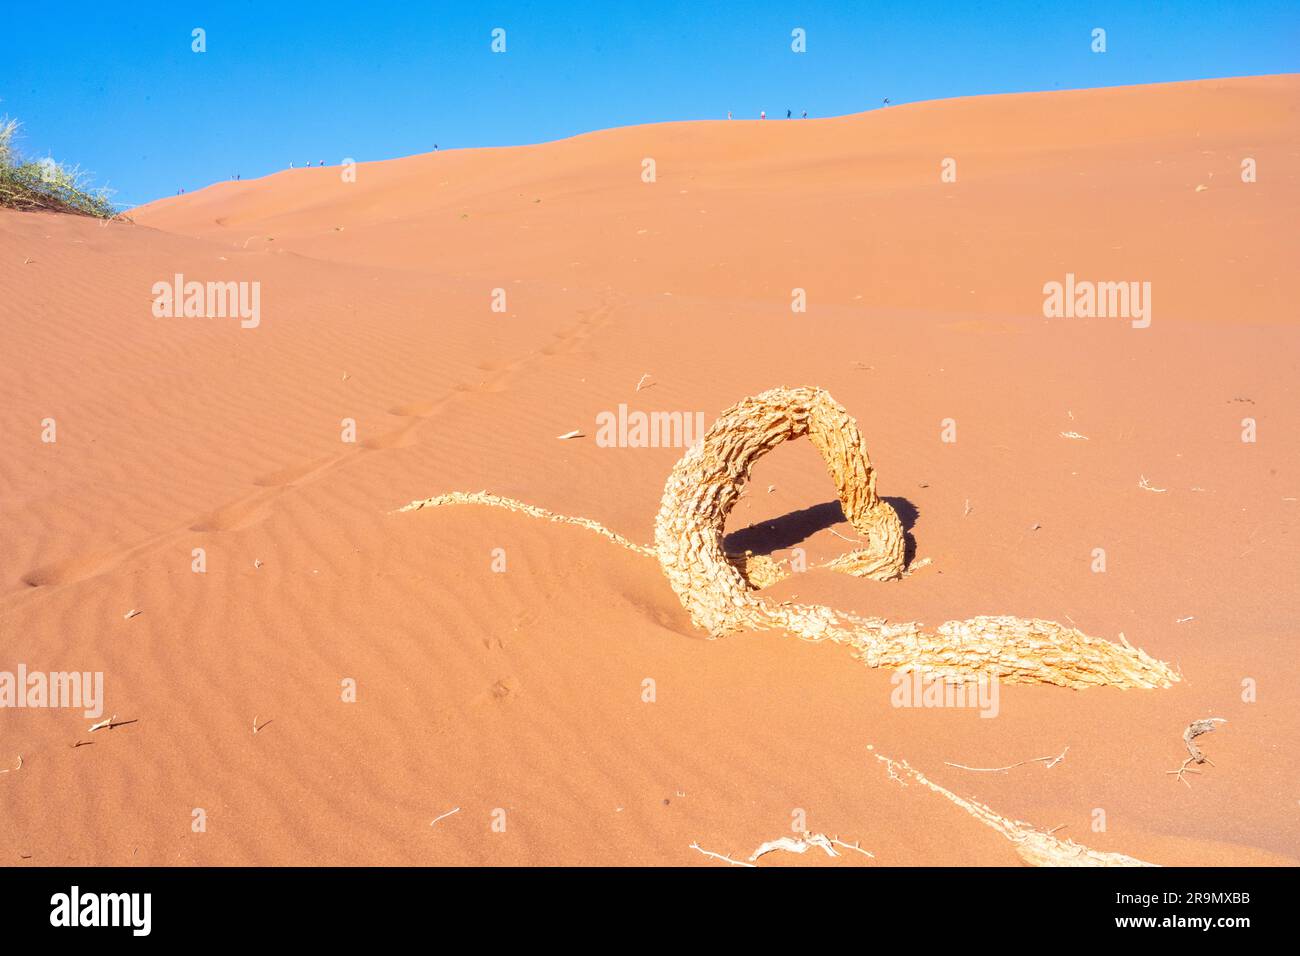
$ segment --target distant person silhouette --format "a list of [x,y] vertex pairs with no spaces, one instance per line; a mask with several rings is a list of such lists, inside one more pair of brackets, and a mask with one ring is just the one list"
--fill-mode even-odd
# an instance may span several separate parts
[[802,113],[802,117],[800,118],[806,119],[807,117],[807,112],[805,109]]
[[790,119],[792,116],[792,111],[789,109],[787,109],[787,119]]
[[761,121],[766,119],[766,115],[765,110],[760,112],[760,117]]

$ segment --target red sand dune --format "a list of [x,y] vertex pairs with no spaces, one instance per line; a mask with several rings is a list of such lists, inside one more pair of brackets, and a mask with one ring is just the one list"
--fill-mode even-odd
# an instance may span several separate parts
[[[91,734],[79,710],[0,710],[0,782],[0,864],[706,864],[690,843],[739,858],[790,830],[793,816],[876,855],[764,857],[800,865],[1017,864],[1011,844],[935,794],[893,781],[872,752],[906,760],[951,791],[1083,844],[1163,864],[1296,863],[1298,847],[1300,543],[1295,222],[1300,221],[1300,76],[940,101],[821,121],[684,123],[610,130],[540,146],[448,152],[364,165],[345,183],[338,167],[287,171],[149,204],[129,224],[0,211],[0,435],[0,669],[103,670],[108,715],[131,722]],[[595,416],[619,408],[717,413],[740,398],[776,385],[821,384],[859,420],[885,495],[897,503],[928,566],[888,584],[814,570],[775,585],[772,595],[931,624],[985,613],[1043,617],[1136,645],[1182,669],[1183,682],[1162,691],[1004,686],[997,720],[964,710],[891,707],[891,673],[865,668],[841,648],[765,633],[709,641],[692,627],[655,563],[581,529],[473,506],[393,514],[413,498],[484,488],[649,541],[664,481],[681,449],[598,447]],[[762,524],[834,498],[821,461],[807,442],[787,445],[762,462],[729,527],[783,555],[801,543],[812,563],[845,551],[848,525]],[[153,317],[151,286],[174,276],[261,283],[261,321]],[[1044,282],[1080,279],[1151,282],[1153,321],[1042,317]],[[1209,715],[1229,721],[1198,742],[1214,762],[1180,784],[1184,727]],[[999,767],[1068,749],[1065,760],[984,774],[949,766]],[[340,441],[342,419],[357,421],[357,444]],[[807,313],[791,313],[793,288],[807,290]],[[944,157],[957,160],[957,182],[940,182]],[[1258,441],[1241,441],[1244,417],[1257,420]],[[957,421],[957,442],[939,441],[945,418]],[[1106,549],[1107,573],[1092,572],[1093,548]],[[57,442],[40,441],[44,418],[56,419]],[[507,311],[491,311],[492,289],[507,290]],[[1244,158],[1257,161],[1258,182],[1241,181]],[[206,574],[192,572],[193,548],[206,549]]]

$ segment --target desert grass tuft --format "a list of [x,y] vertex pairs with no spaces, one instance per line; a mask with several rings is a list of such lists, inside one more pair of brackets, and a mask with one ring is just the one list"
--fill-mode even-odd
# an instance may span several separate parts
[[25,211],[40,210],[85,215],[103,219],[119,218],[107,189],[90,187],[88,174],[75,166],[70,167],[50,159],[30,160],[21,156],[14,143],[20,124],[12,118],[4,117],[0,119],[0,206]]

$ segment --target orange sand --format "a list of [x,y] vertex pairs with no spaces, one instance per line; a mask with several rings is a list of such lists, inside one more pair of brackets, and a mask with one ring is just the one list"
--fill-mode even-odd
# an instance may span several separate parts
[[[103,670],[112,729],[89,734],[80,710],[0,710],[0,779],[0,864],[717,864],[688,845],[744,858],[806,811],[807,827],[868,848],[876,857],[770,854],[763,865],[1018,864],[1010,843],[934,793],[892,781],[873,752],[904,760],[956,793],[1089,846],[1164,864],[1293,863],[1300,857],[1300,658],[1293,649],[1300,594],[1295,222],[1300,221],[1300,76],[941,101],[822,121],[687,123],[616,129],[533,147],[449,152],[360,166],[352,184],[334,166],[224,184],[136,209],[134,225],[0,210],[0,566],[0,669]],[[859,420],[884,494],[896,502],[928,567],[888,584],[814,570],[776,584],[770,595],[931,624],[985,613],[1045,617],[1134,644],[1182,669],[1183,682],[1159,692],[1004,686],[996,720],[963,710],[891,707],[891,673],[867,669],[841,649],[766,633],[709,641],[691,625],[654,562],[581,529],[472,505],[394,515],[406,502],[451,490],[491,490],[649,542],[663,484],[681,449],[598,447],[595,416],[618,408],[716,413],[744,396],[780,385],[823,385]],[[766,524],[835,498],[816,450],[802,441],[764,458],[730,525],[754,551],[806,547],[810,566],[849,549],[821,510]],[[1043,319],[1043,285],[1065,277],[1153,283],[1152,327],[1117,319]],[[151,288],[175,275],[261,282],[261,321],[153,317]],[[1209,715],[1229,722],[1197,742],[1215,763],[1179,784],[1183,727]],[[993,774],[964,771],[1058,754],[1066,759]],[[357,420],[358,444],[340,442],[341,419]],[[943,157],[957,159],[958,182],[939,182]],[[807,289],[808,312],[791,314],[792,288]],[[1239,440],[1245,416],[1258,420],[1258,442]],[[1241,182],[1242,158],[1257,160],[1258,183]],[[942,419],[957,420],[957,443],[940,442]],[[207,573],[192,573],[192,548],[206,548]],[[57,420],[57,443],[40,442],[45,417]],[[490,311],[493,288],[507,290],[507,312]],[[1107,550],[1107,573],[1090,570],[1096,547]],[[504,548],[508,571],[492,572],[492,548]],[[356,703],[340,700],[343,679],[357,681]],[[643,158],[656,160],[657,182],[641,181]]]

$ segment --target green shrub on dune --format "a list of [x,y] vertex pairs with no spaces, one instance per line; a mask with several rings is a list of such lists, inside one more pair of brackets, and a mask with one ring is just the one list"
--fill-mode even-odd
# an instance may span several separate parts
[[117,216],[106,189],[93,189],[88,186],[87,175],[77,167],[67,167],[51,159],[23,160],[12,142],[20,124],[15,120],[3,116],[0,120],[0,206],[24,210],[46,210],[87,215],[108,219]]

